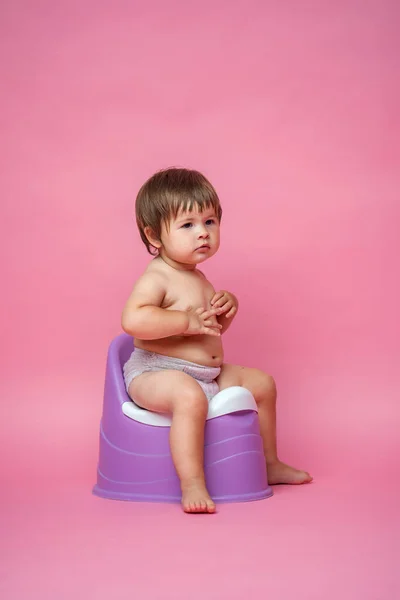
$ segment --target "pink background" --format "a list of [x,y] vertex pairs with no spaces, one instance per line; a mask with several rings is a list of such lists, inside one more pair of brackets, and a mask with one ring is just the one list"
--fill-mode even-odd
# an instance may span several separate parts
[[[394,0],[192,2],[187,1],[2,1],[0,21],[1,67],[2,264],[1,517],[0,596],[8,600],[83,597],[109,598],[194,599],[290,598],[393,599],[400,591],[394,565],[399,564],[399,432],[400,349],[399,218],[399,4]],[[279,443],[281,458],[311,471],[316,481],[310,486],[275,488],[274,498],[258,503],[222,506],[215,517],[187,517],[175,506],[109,502],[93,497],[105,359],[109,341],[119,333],[121,308],[149,258],[137,234],[133,217],[134,198],[141,183],[157,169],[179,164],[203,171],[217,188],[224,209],[221,250],[203,269],[217,288],[232,289],[240,298],[241,310],[225,339],[226,361],[261,367],[274,375],[279,387]]]

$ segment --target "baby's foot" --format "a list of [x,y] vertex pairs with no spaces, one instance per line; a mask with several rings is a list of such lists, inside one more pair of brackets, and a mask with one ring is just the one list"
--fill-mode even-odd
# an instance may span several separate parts
[[308,472],[298,470],[279,461],[267,464],[268,483],[271,485],[280,484],[299,484],[310,483],[313,479]]
[[182,487],[182,502],[183,510],[188,513],[214,513],[216,509],[215,504],[212,500],[203,482],[201,483],[194,482],[189,485]]

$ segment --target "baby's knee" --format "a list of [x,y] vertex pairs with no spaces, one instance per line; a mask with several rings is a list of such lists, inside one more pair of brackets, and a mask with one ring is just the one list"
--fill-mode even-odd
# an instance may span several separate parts
[[261,384],[265,393],[274,394],[276,394],[276,384],[274,378],[270,375],[262,371],[258,371],[259,376]]
[[187,377],[181,386],[177,389],[174,404],[174,412],[178,411],[181,412],[189,413],[194,416],[201,417],[205,417],[208,412],[208,401],[201,387],[195,380],[188,376]]

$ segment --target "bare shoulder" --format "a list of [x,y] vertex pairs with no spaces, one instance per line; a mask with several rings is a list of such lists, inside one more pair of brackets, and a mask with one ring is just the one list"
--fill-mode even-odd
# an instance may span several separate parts
[[165,272],[156,265],[153,265],[155,261],[151,261],[142,275],[136,280],[131,293],[126,303],[123,313],[148,305],[161,306],[167,289],[168,279]]
[[212,284],[207,278],[203,272],[198,269],[196,269],[197,272],[200,276],[204,283],[207,288],[212,289],[213,292],[215,292],[214,286]]

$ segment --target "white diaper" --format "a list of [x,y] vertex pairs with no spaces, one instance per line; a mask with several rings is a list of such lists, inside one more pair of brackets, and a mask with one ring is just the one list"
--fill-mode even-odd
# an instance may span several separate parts
[[123,368],[125,384],[127,391],[133,379],[145,372],[154,372],[168,370],[176,370],[184,372],[194,378],[200,384],[209,402],[219,391],[219,387],[215,380],[219,375],[221,371],[221,367],[212,367],[201,365],[180,359],[167,356],[137,348],[133,352]]

